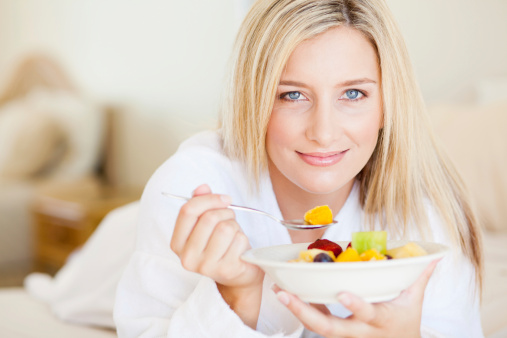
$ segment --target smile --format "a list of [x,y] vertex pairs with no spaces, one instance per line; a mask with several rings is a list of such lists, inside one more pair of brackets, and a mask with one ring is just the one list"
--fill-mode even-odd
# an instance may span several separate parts
[[331,166],[339,162],[345,155],[348,151],[348,149],[340,152],[324,153],[304,153],[296,152],[301,159],[306,163],[313,166],[317,166],[322,167]]

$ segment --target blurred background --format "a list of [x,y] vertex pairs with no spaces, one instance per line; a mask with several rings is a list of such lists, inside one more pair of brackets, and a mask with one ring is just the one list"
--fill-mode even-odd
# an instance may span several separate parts
[[[20,1],[0,0],[0,85],[5,83],[14,69],[24,58],[33,53],[44,53],[54,58],[65,70],[81,93],[101,103],[121,107],[121,121],[118,126],[117,179],[123,184],[143,185],[156,167],[174,151],[178,143],[190,134],[214,124],[224,71],[238,25],[249,4],[248,0],[187,1],[163,0],[138,1],[110,0],[26,0]],[[503,0],[387,0],[403,31],[424,96],[428,103],[443,102],[471,102],[477,99],[480,82],[507,75],[507,2]]]
[[[24,275],[33,270],[53,273],[64,264],[70,253],[83,244],[109,210],[139,198],[142,188],[156,168],[175,151],[180,142],[197,131],[215,126],[218,106],[225,69],[237,29],[252,1],[245,0],[183,1],[169,0],[0,0],[0,286],[21,285]],[[474,109],[507,99],[507,0],[387,0],[403,31],[424,98],[437,114],[442,137],[454,140],[449,122]],[[493,203],[504,210],[506,196],[497,194]]]

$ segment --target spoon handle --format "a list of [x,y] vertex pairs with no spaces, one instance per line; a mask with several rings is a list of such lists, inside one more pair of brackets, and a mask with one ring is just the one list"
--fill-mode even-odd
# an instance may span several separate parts
[[282,223],[282,221],[274,216],[268,213],[255,209],[247,207],[234,205],[229,205],[228,208],[236,210],[251,212],[267,216],[276,221],[277,222]]
[[[256,213],[267,216],[280,223],[282,223],[281,220],[268,213],[255,209],[247,207],[242,206],[238,206],[232,204],[228,206],[228,208],[236,210],[251,212]],[[190,198],[176,195],[165,192],[162,192],[162,195],[173,198],[188,201],[190,200]]]
[[177,195],[171,194],[166,192],[162,192],[162,196],[163,194],[164,196],[172,198],[177,199],[188,201],[190,200],[190,198]]

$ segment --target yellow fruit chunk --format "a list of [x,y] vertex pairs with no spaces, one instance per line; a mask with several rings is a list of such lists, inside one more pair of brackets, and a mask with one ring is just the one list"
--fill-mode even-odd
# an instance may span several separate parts
[[358,252],[354,249],[350,247],[344,251],[337,257],[336,262],[354,262],[361,261],[361,259],[359,256]]
[[410,242],[403,246],[387,250],[386,254],[390,256],[394,259],[413,257],[427,255],[427,253],[422,247],[417,244],[413,242]]
[[314,262],[314,257],[318,255],[320,253],[327,253],[334,261],[336,258],[333,252],[319,249],[310,249],[308,250],[302,251],[299,253],[299,257],[298,261],[310,262]]
[[306,212],[304,216],[304,220],[310,224],[313,225],[322,225],[332,223],[333,219],[333,215],[331,209],[326,205],[322,206],[318,206]]
[[363,261],[381,260],[385,260],[386,258],[386,256],[385,256],[380,253],[379,253],[377,249],[373,248],[365,251],[359,255],[360,259]]

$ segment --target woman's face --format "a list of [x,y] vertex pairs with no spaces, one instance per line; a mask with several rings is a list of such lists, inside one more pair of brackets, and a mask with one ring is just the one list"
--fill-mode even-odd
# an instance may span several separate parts
[[321,194],[332,193],[351,183],[370,158],[376,145],[382,117],[379,68],[375,51],[367,39],[356,30],[346,27],[337,27],[330,30],[310,40],[302,42],[291,55],[279,83],[276,97],[267,132],[266,145],[272,179],[282,179],[308,192]]

